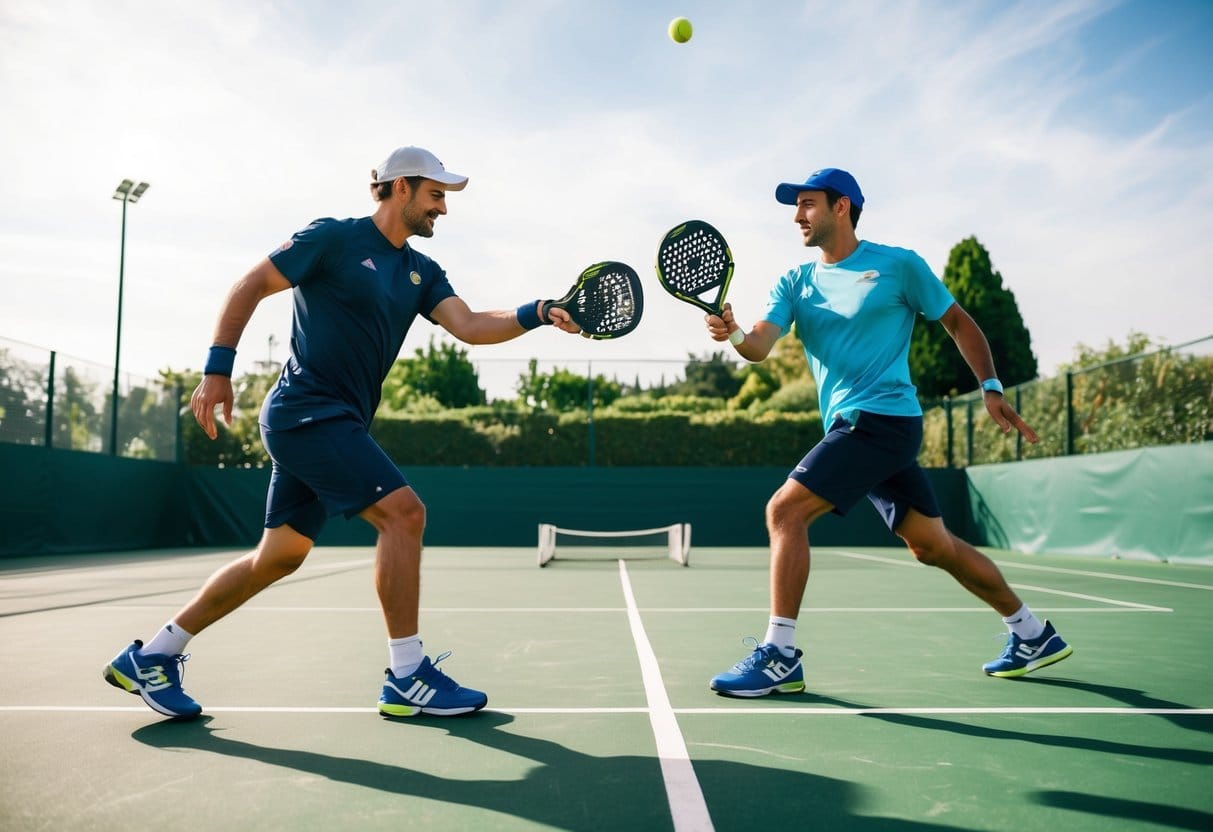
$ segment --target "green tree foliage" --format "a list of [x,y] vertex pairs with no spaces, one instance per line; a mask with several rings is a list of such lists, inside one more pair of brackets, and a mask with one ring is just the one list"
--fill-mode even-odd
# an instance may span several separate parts
[[742,386],[742,380],[739,376],[736,365],[722,350],[699,357],[691,355],[685,367],[685,380],[666,387],[666,395],[729,399],[736,395]]
[[[1041,436],[1036,446],[1019,440],[1014,432],[1004,436],[985,410],[979,396],[966,396],[952,402],[953,464],[961,465],[1050,457],[1065,454],[1069,439],[1074,453],[1092,453],[1213,440],[1213,356],[1204,353],[1164,348],[1140,333],[1131,332],[1122,345],[1111,342],[1101,349],[1078,344],[1074,361],[1064,367],[1062,376],[1033,381],[1007,391],[1027,423]],[[932,408],[926,413],[921,464],[941,466],[947,463],[947,420],[944,408]],[[972,445],[969,449],[970,421]]]
[[24,444],[41,444],[44,440],[46,368],[20,359],[7,349],[0,349],[0,435],[6,441]]
[[557,413],[586,408],[592,392],[592,403],[594,408],[606,407],[621,397],[622,389],[618,382],[605,379],[601,374],[594,377],[592,387],[588,378],[562,368],[557,368],[549,373],[538,373],[536,359],[531,359],[528,364],[528,371],[519,377],[516,387],[520,402],[527,408]]
[[[383,386],[382,404],[388,409],[399,412],[409,412],[411,400],[424,396],[448,409],[486,404],[486,395],[481,387],[474,367],[467,357],[467,351],[448,341],[436,341],[432,336],[425,350],[417,348],[412,359],[398,359],[389,371]],[[423,400],[421,410],[432,410],[430,403]]]
[[763,362],[746,365],[738,375],[742,382],[739,390],[730,401],[730,407],[761,412],[769,411],[810,413],[818,409],[816,385],[809,370],[802,343],[793,331],[777,341],[769,356]]
[[260,439],[259,414],[264,398],[277,379],[277,373],[247,374],[233,379],[234,408],[231,427],[224,423],[221,408],[216,408],[215,415],[217,434],[215,441],[208,438],[197,423],[189,406],[189,400],[203,375],[195,371],[178,372],[165,368],[159,373],[166,387],[182,390],[182,400],[179,412],[182,448],[185,461],[191,464],[236,467],[262,466],[270,463]]
[[[1005,286],[1001,274],[993,269],[990,255],[975,237],[968,237],[952,248],[942,280],[956,300],[974,319],[986,334],[1001,381],[1008,386],[1022,383],[1037,377],[1037,363],[1031,348],[1030,337],[1012,292]],[[977,386],[972,372],[943,327],[934,322],[919,321],[913,332],[909,357],[911,375],[923,399],[934,399],[972,390]]]

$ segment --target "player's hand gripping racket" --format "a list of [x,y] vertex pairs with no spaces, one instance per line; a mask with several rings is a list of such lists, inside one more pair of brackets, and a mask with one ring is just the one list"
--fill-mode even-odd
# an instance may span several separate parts
[[622,337],[632,331],[640,322],[643,310],[643,294],[641,282],[635,270],[621,262],[607,261],[592,265],[583,271],[569,292],[562,299],[543,302],[540,312],[541,318],[546,324],[551,322],[549,311],[552,307],[562,308],[580,326],[584,337],[602,340]]
[[[691,220],[673,228],[663,238],[659,247],[656,266],[659,282],[665,290],[680,300],[698,307],[715,316],[721,316],[727,292],[734,270],[734,262],[727,242],[717,229],[702,220]],[[744,332],[737,328],[730,336],[730,342],[735,345],[744,339]]]

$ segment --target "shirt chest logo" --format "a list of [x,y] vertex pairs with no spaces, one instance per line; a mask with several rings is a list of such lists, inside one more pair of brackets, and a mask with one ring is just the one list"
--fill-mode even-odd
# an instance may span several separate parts
[[864,272],[858,277],[856,282],[873,282],[880,276],[880,272],[876,270],[869,270]]
[[361,261],[361,265],[366,268],[370,269],[372,271],[378,271],[372,259],[368,257],[366,260]]
[[414,285],[420,285],[422,279],[418,272],[412,271],[409,276],[410,281]]

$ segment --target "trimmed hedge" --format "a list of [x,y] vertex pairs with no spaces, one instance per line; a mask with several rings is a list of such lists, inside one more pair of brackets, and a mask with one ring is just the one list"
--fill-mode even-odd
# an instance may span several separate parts
[[592,463],[599,466],[788,466],[823,437],[819,414],[770,413],[759,416],[726,411],[702,413],[596,413],[591,423],[584,411],[561,414],[508,412],[494,412],[488,409],[466,409],[433,416],[379,417],[372,425],[372,434],[399,465],[514,466],[584,466]]

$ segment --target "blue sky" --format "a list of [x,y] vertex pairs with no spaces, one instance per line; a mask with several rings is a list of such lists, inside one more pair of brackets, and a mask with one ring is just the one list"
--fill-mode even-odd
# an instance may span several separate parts
[[[1169,344],[1213,334],[1213,4],[1206,0],[1013,2],[579,2],[555,0],[428,3],[111,2],[7,0],[0,8],[0,90],[6,118],[0,141],[0,336],[110,365],[114,349],[121,208],[110,196],[123,177],[153,183],[143,201],[129,208],[123,315],[122,369],[140,375],[201,365],[221,301],[233,280],[314,217],[370,214],[366,175],[395,145],[421,144],[471,180],[421,249],[439,261],[472,308],[511,308],[530,298],[561,296],[581,268],[602,259],[625,260],[649,279],[659,237],[688,217],[707,219],[727,234],[738,263],[730,297],[742,323],[754,322],[777,275],[816,254],[803,248],[789,209],[773,201],[773,185],[830,165],[852,170],[868,197],[860,237],[917,250],[941,273],[952,245],[975,234],[1016,296],[1044,374],[1071,358],[1078,343],[1099,346],[1138,330]],[[623,378],[670,376],[692,355],[713,351],[697,312],[667,296],[650,279],[644,324],[619,342],[592,343],[545,329],[508,344],[470,350],[492,395],[506,395],[528,357]],[[285,294],[263,303],[243,339],[236,369],[284,352],[291,308]],[[665,26],[677,14],[692,18],[696,36],[682,47],[667,40]],[[405,340],[404,356],[440,332],[421,321]]]

